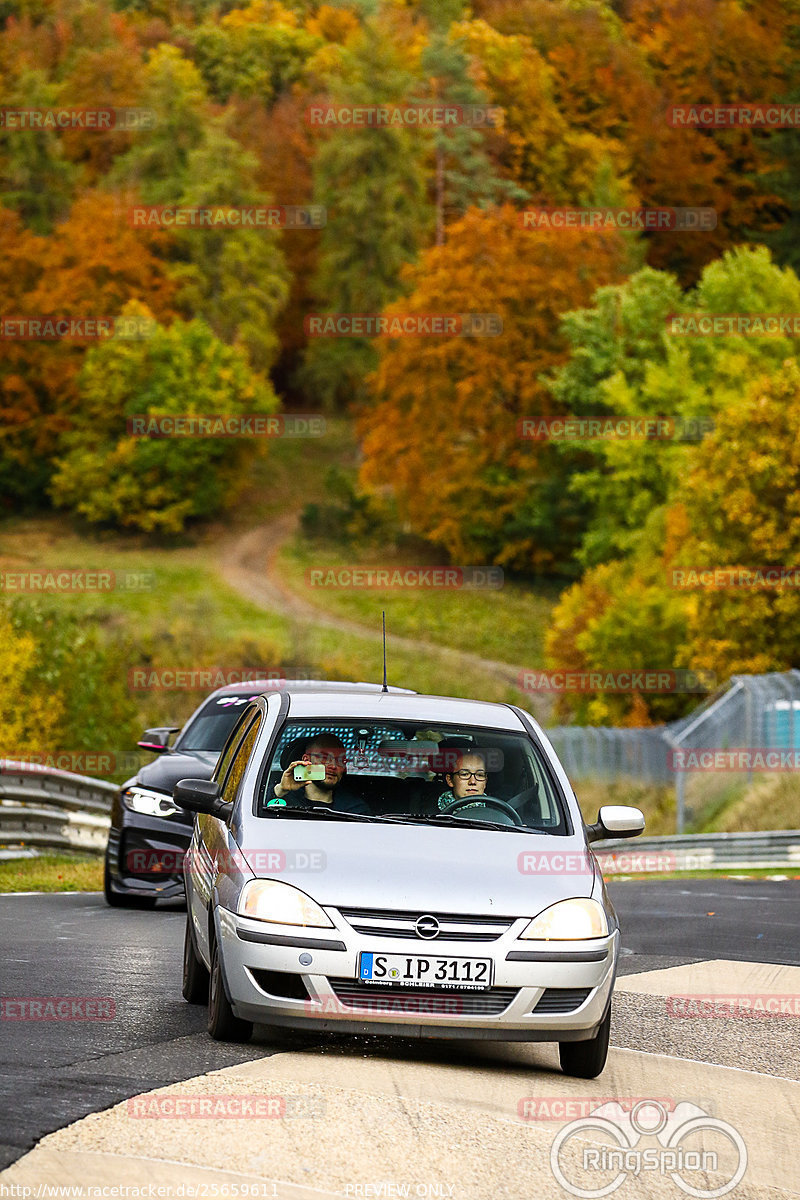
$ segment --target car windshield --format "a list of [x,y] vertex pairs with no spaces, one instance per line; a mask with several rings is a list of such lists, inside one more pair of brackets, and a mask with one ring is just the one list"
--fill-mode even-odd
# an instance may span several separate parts
[[255,697],[248,694],[235,694],[212,697],[186,726],[175,744],[174,749],[180,752],[199,751],[220,754],[229,736],[241,717],[244,709]]
[[[393,722],[335,720],[289,720],[283,729],[261,781],[255,809],[258,816],[281,816],[289,809],[311,807],[315,814],[349,813],[437,823],[455,828],[480,824],[565,835],[571,831],[563,798],[539,748],[524,734],[464,725],[421,725]],[[301,762],[328,769],[325,780],[296,781],[294,768],[285,776],[291,764]]]

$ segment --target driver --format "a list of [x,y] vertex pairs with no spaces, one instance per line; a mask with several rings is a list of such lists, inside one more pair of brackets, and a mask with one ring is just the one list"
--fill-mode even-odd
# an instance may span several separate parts
[[[444,775],[449,789],[441,794],[438,799],[438,807],[441,811],[457,800],[472,796],[485,796],[488,776],[485,757],[478,752],[466,751],[459,754],[456,760],[456,769]],[[476,807],[484,807],[479,803],[464,806],[463,811]]]

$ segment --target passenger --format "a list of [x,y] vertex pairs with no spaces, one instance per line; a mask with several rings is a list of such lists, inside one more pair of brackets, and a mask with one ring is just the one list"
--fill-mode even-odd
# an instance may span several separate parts
[[[335,735],[322,733],[311,738],[305,746],[302,758],[289,763],[274,791],[274,798],[270,804],[282,801],[293,807],[297,807],[302,795],[309,802],[328,805],[334,810],[370,815],[370,810],[364,801],[341,784],[347,773],[345,745]],[[324,780],[304,782],[294,780],[294,767],[305,764],[320,765],[324,764],[326,772]]]

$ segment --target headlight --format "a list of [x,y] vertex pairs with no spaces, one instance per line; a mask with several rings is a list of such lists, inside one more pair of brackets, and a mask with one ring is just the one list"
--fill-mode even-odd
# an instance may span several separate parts
[[127,808],[142,815],[167,817],[179,811],[170,796],[138,786],[127,788],[122,794],[123,802]]
[[603,937],[608,935],[608,923],[605,911],[599,902],[590,898],[573,898],[556,903],[534,918],[520,936],[524,939],[559,940],[579,940]]
[[238,909],[239,914],[247,917],[276,923],[296,926],[333,927],[333,923],[317,902],[298,889],[283,882],[272,880],[250,880],[243,888],[239,898]]

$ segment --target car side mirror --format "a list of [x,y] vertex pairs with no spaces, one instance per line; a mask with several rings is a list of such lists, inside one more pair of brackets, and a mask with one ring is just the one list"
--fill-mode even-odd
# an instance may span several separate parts
[[230,814],[231,806],[221,799],[218,781],[195,779],[183,779],[176,784],[173,790],[173,799],[176,805],[188,811],[215,816],[224,820]]
[[636,836],[642,833],[645,827],[645,819],[643,813],[637,808],[629,806],[615,805],[606,805],[599,809],[597,821],[593,824],[585,826],[589,843],[608,838],[628,838]]
[[137,746],[142,749],[158,754],[166,752],[171,734],[179,731],[180,727],[158,727],[144,730],[142,739],[137,742]]

